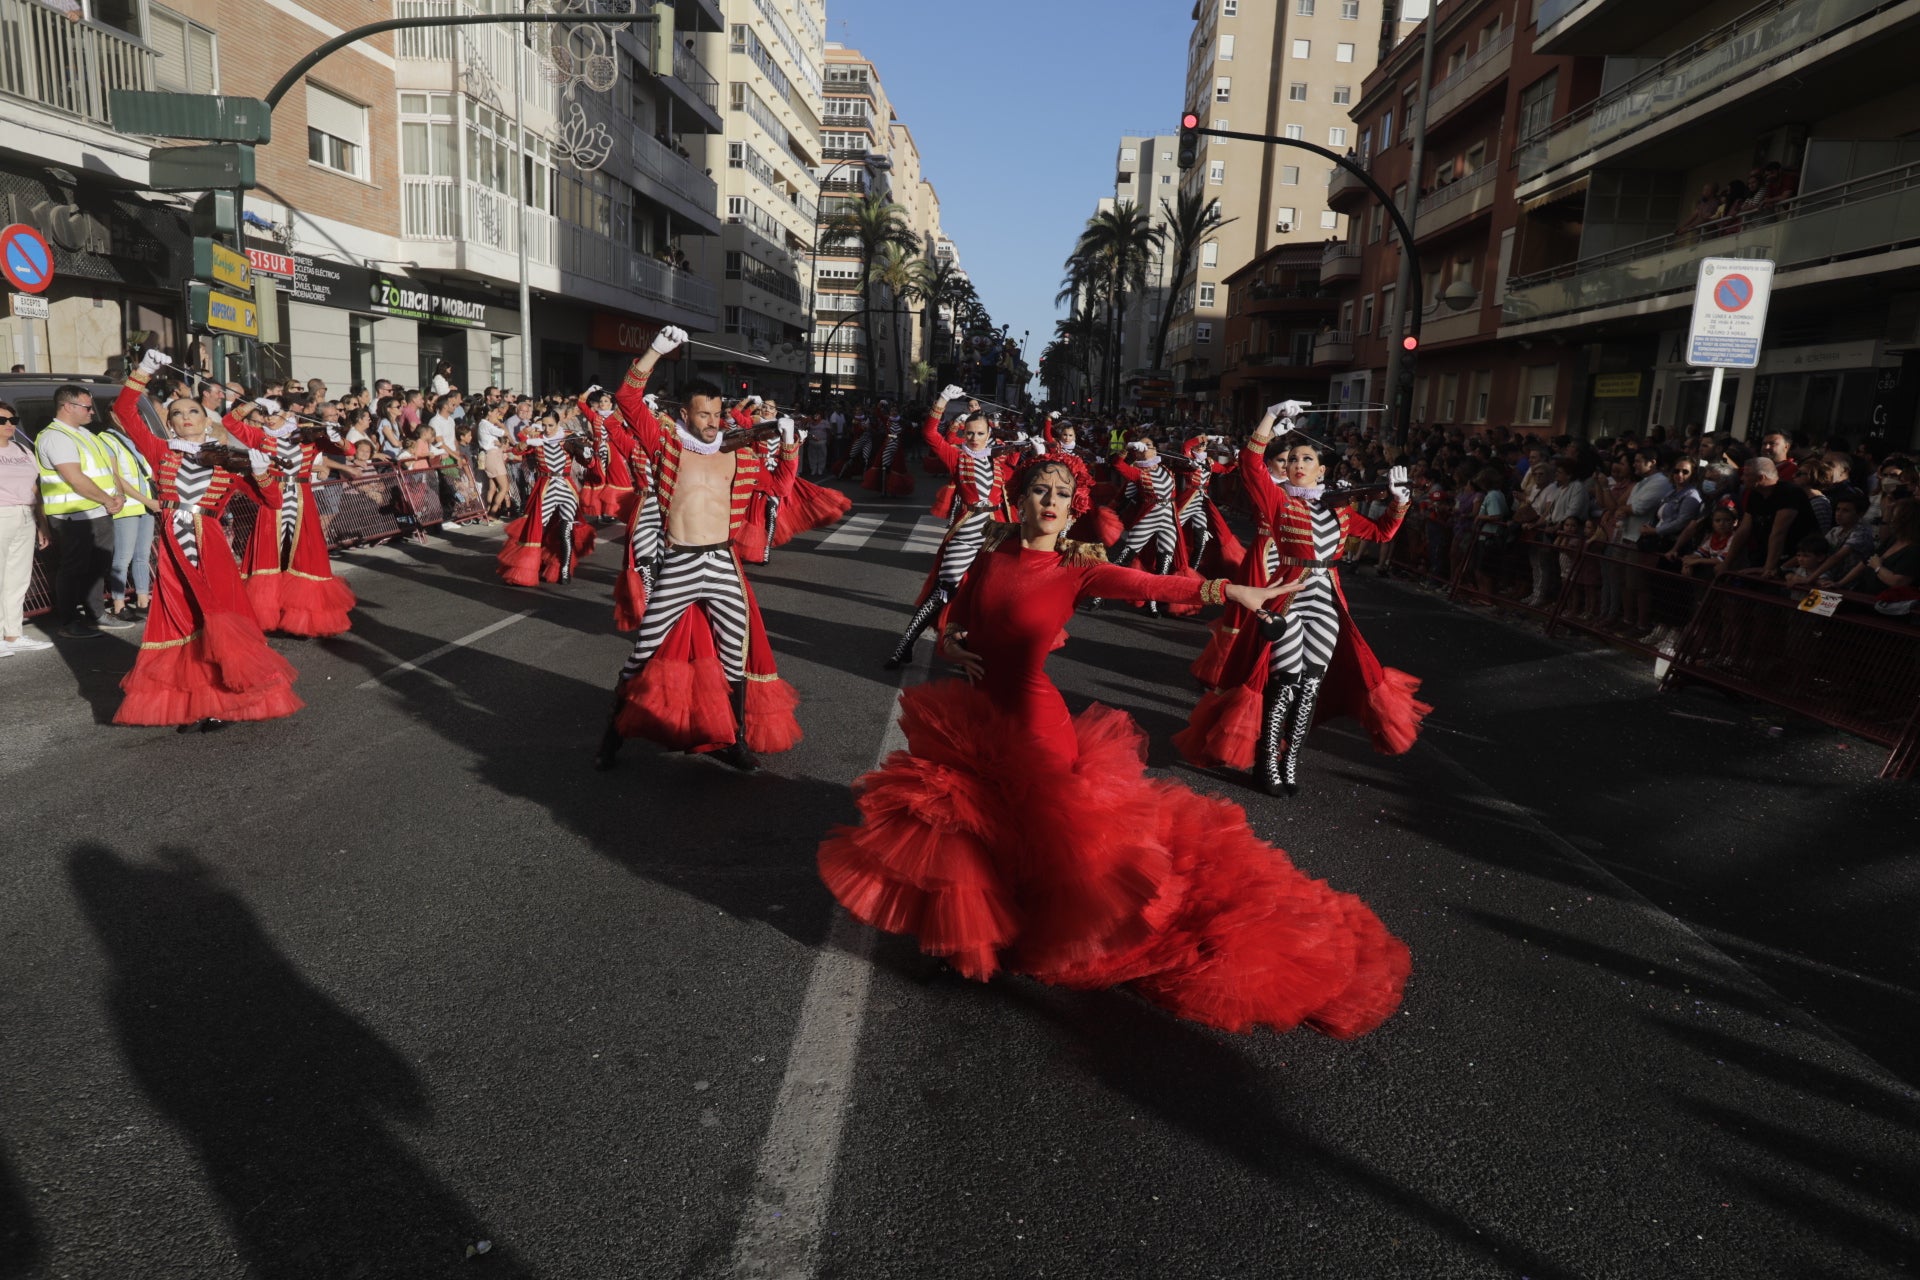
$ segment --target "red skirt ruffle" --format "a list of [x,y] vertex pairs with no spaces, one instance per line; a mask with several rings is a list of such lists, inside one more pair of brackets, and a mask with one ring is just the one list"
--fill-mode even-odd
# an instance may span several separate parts
[[1074,540],[1110,547],[1120,542],[1125,533],[1125,525],[1116,512],[1105,506],[1096,505],[1072,525],[1068,536]]
[[133,668],[120,683],[125,696],[113,719],[119,725],[150,726],[191,724],[209,717],[232,721],[262,720],[292,715],[304,705],[292,687],[297,674],[290,662],[269,647],[259,629],[250,622],[224,612],[206,615],[197,631],[183,641],[140,650]]
[[[703,612],[691,608],[637,675],[621,687],[614,726],[623,738],[645,738],[671,750],[707,753],[733,744],[737,737],[726,676]],[[745,713],[746,746],[757,753],[773,754],[790,750],[803,739],[795,713],[801,700],[791,685],[776,676],[755,621],[749,656]]]
[[767,494],[757,491],[749,498],[741,527],[733,539],[742,562],[756,565],[764,562],[770,550],[767,534],[766,521]]
[[351,630],[350,613],[358,601],[348,584],[332,576],[320,578],[291,570],[259,572],[245,579],[246,594],[262,630],[306,637],[322,637],[342,634]]
[[1238,806],[1144,777],[1143,737],[1125,714],[1096,705],[1073,721],[1080,756],[1070,770],[1024,754],[1019,726],[1005,724],[981,691],[952,682],[915,688],[902,696],[901,717],[909,746],[858,783],[862,826],[836,830],[818,851],[826,885],[852,914],[877,928],[916,935],[922,949],[983,980],[1002,967],[1055,984],[1088,989],[1124,984],[1181,1016],[1225,1030],[1311,1025],[1338,1037],[1356,1036],[1376,1026],[1397,1008],[1411,963],[1407,950],[1360,900],[1307,877],[1249,830]]
[[782,501],[777,519],[774,546],[782,546],[800,534],[836,524],[851,512],[853,504],[850,498],[836,490],[815,484],[803,478],[796,478],[792,492]]
[[[910,495],[913,491],[915,482],[909,471],[896,468],[886,473],[884,490],[888,495],[898,497]],[[868,468],[862,479],[862,488],[871,492],[881,492],[883,487],[880,467],[876,465]]]

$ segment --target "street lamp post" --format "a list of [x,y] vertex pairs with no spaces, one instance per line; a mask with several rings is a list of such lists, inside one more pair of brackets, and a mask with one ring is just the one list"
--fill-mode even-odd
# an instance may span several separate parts
[[[821,209],[817,204],[810,247],[808,289],[805,321],[808,335],[808,363],[805,382],[810,384],[814,370],[815,345],[813,335],[815,325],[814,308],[819,293],[817,285],[817,262],[820,245]],[[835,174],[852,164],[858,164],[871,171],[877,155],[869,150],[860,157],[843,160],[831,167],[820,180],[824,200],[826,184],[833,180]],[[834,326],[834,332],[844,323],[844,319]]]

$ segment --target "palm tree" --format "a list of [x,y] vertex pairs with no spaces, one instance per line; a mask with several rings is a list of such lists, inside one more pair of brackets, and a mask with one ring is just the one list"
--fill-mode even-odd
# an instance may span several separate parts
[[878,394],[873,327],[867,322],[873,311],[874,267],[887,247],[895,247],[909,255],[919,253],[919,241],[908,225],[906,209],[878,194],[870,194],[855,201],[825,224],[820,242],[820,252],[825,253],[852,248],[857,249],[862,265],[862,326],[868,330],[867,388],[870,399]]
[[1165,354],[1166,339],[1184,293],[1186,277],[1192,270],[1201,245],[1210,234],[1238,219],[1221,217],[1217,200],[1204,199],[1198,191],[1183,191],[1179,193],[1177,209],[1162,198],[1160,206],[1168,225],[1161,230],[1165,240],[1171,242],[1174,258],[1170,279],[1171,283],[1155,333],[1151,364],[1154,369],[1160,368]]
[[918,264],[916,287],[930,317],[927,324],[923,357],[927,363],[935,363],[937,355],[934,348],[940,314],[947,309],[955,307],[963,300],[974,297],[974,289],[970,281],[950,259],[925,259]]
[[1118,403],[1122,339],[1129,289],[1144,289],[1148,264],[1165,233],[1153,224],[1148,213],[1132,202],[1123,202],[1089,219],[1072,256],[1083,264],[1089,278],[1103,278],[1110,305],[1108,318],[1110,336],[1107,384],[1110,388],[1109,407]]
[[901,399],[905,398],[908,372],[906,354],[902,341],[902,331],[910,322],[911,313],[903,305],[920,299],[918,266],[922,263],[897,244],[887,244],[881,248],[868,271],[868,281],[888,290],[892,305],[895,363],[899,384],[896,389]]
[[[1107,327],[1090,308],[1070,315],[1068,319],[1056,322],[1056,346],[1062,347],[1067,363],[1062,367],[1070,384],[1072,371],[1077,369],[1082,382],[1090,394],[1093,387],[1092,367],[1095,356],[1103,356],[1106,350]],[[1066,393],[1061,396],[1062,401],[1073,399],[1070,385]]]
[[1106,324],[1100,317],[1110,282],[1090,259],[1076,251],[1066,262],[1066,274],[1054,299],[1056,306],[1064,304],[1069,307],[1068,321],[1056,322],[1056,331],[1064,337],[1072,335],[1071,351],[1076,355],[1090,393],[1093,387],[1092,361],[1096,353],[1102,357],[1101,387],[1106,381],[1104,359],[1107,347],[1104,341],[1095,343],[1088,335],[1099,333],[1104,339]]

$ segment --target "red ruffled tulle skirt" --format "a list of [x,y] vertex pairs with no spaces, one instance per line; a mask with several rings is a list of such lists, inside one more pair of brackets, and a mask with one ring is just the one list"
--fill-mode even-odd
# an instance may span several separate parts
[[[1252,768],[1262,724],[1264,692],[1241,683],[1206,693],[1190,715],[1187,728],[1174,735],[1172,742],[1188,762],[1200,768],[1224,767],[1244,771]],[[1361,690],[1349,687],[1345,701],[1324,687],[1316,708],[1315,723],[1338,714],[1354,714],[1363,724],[1376,751],[1386,754],[1402,754],[1411,749],[1430,706],[1417,699],[1420,679],[1396,668],[1381,668],[1379,681]]]
[[1068,535],[1072,540],[1100,544],[1109,548],[1118,543],[1125,535],[1125,525],[1116,512],[1107,507],[1096,504],[1075,522]]
[[[884,492],[891,496],[899,497],[910,495],[913,491],[915,482],[910,472],[897,467],[887,472],[885,477]],[[862,488],[871,492],[883,492],[881,469],[876,465],[868,468],[862,479]]]
[[[505,543],[496,558],[496,573],[507,582],[520,587],[559,582],[562,564],[558,546],[554,546],[560,526],[545,527],[541,524],[536,510],[509,523],[506,529]],[[595,530],[584,518],[576,518],[571,527],[575,570],[597,546]]]
[[206,613],[197,630],[184,639],[140,649],[134,667],[120,683],[125,696],[113,719],[119,725],[152,726],[191,724],[209,717],[232,721],[266,720],[293,714],[305,705],[292,688],[297,673],[291,664],[268,646],[258,626],[229,612]]
[[244,580],[247,597],[262,630],[306,637],[321,637],[343,634],[351,630],[350,612],[358,602],[349,585],[332,575],[323,578],[296,570],[258,572]]
[[[644,738],[674,751],[711,752],[733,744],[737,737],[728,681],[703,612],[691,608],[639,673],[622,687],[614,726],[623,738]],[[755,662],[750,654],[745,706],[745,745],[757,754],[774,754],[793,749],[804,736],[795,715],[800,699],[791,685],[770,672],[770,663]]]
[[836,524],[851,512],[853,504],[850,498],[836,490],[815,484],[803,478],[796,478],[792,492],[781,504],[777,519],[774,546],[782,546],[800,534]]
[[874,928],[915,935],[922,950],[948,959],[964,975],[984,980],[1003,967],[1057,985],[1086,989],[1125,985],[1180,1016],[1229,1031],[1308,1025],[1342,1039],[1374,1029],[1398,1007],[1411,964],[1408,950],[1359,899],[1310,878],[1251,832],[1239,807],[1144,775],[1144,738],[1126,714],[1096,705],[1073,721],[1080,756],[1069,769],[1041,756],[1019,725],[1006,723],[982,692],[957,681],[914,688],[901,697],[901,719],[909,746],[857,783],[862,825],[835,830],[817,854],[823,880],[845,908]]

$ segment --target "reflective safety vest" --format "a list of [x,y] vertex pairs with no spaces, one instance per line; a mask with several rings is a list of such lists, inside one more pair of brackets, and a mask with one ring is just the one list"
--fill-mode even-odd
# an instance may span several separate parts
[[45,513],[50,516],[74,515],[100,509],[101,504],[83,497],[73,489],[46,458],[41,446],[56,432],[74,442],[83,473],[104,492],[112,495],[116,490],[108,449],[90,430],[70,426],[56,420],[41,432],[36,442],[36,459],[39,469],[39,480]]
[[145,458],[137,454],[116,432],[109,430],[94,437],[107,447],[116,462],[119,476],[132,487],[125,495],[126,500],[120,511],[114,514],[115,520],[149,514],[155,501],[152,470]]

